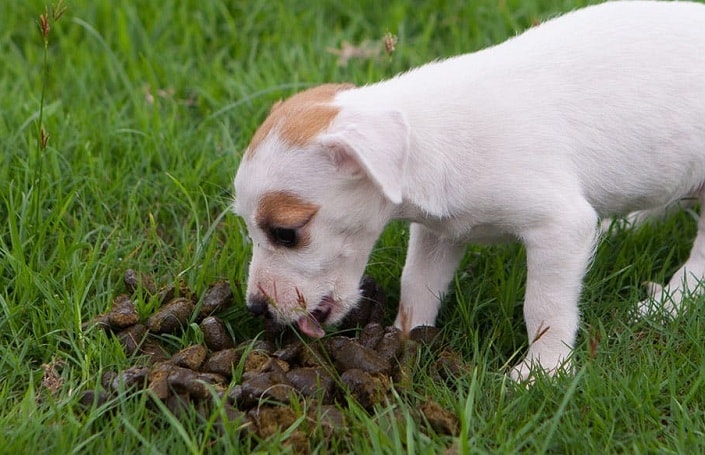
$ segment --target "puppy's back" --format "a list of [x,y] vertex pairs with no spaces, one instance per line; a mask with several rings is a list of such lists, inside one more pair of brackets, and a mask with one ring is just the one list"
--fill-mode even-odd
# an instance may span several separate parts
[[426,167],[462,157],[463,171],[456,186],[468,186],[468,174],[477,169],[505,169],[507,175],[542,175],[577,183],[600,214],[611,214],[664,204],[692,192],[703,184],[705,173],[705,5],[688,2],[618,1],[587,7],[541,24],[501,44],[476,52],[428,64],[385,82],[340,93],[336,100],[339,104],[383,106],[401,110],[406,116],[412,132],[412,154],[427,156]]

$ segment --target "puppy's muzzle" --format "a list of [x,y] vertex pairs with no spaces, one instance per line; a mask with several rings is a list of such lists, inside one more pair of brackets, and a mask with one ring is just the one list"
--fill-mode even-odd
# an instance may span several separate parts
[[[295,323],[303,333],[313,338],[320,338],[326,334],[322,326],[328,319],[335,303],[331,297],[326,297],[321,300],[318,307],[309,312],[295,314],[292,320],[288,321],[290,323]],[[268,297],[261,293],[249,295],[247,301],[247,308],[253,315],[267,319],[281,319],[282,314],[273,314],[272,310],[270,307],[274,302]],[[287,320],[282,321],[278,321],[287,323]]]

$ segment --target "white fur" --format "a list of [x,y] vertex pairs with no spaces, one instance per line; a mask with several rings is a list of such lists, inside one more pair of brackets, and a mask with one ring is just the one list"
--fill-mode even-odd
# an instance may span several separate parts
[[[664,206],[684,197],[705,197],[705,6],[696,3],[632,1],[608,3],[579,10],[542,24],[502,44],[477,52],[422,66],[390,80],[337,93],[334,103],[341,110],[330,126],[307,145],[289,151],[274,130],[251,158],[242,161],[236,180],[236,209],[246,220],[255,245],[249,287],[277,284],[277,316],[284,322],[298,319],[292,301],[296,291],[305,297],[307,311],[312,311],[324,295],[335,295],[337,306],[327,323],[335,323],[356,303],[358,284],[373,244],[390,218],[412,221],[409,251],[402,278],[401,302],[396,324],[406,329],[435,322],[439,305],[468,242],[492,242],[515,238],[526,244],[528,273],[524,309],[530,345],[526,359],[511,372],[515,379],[526,379],[534,364],[553,374],[570,355],[579,323],[578,303],[583,279],[595,247],[599,218]],[[289,251],[271,246],[252,220],[260,194],[285,188],[322,207],[311,223],[312,243],[302,251]],[[655,288],[653,299],[676,311],[684,290],[694,290],[705,275],[705,218],[701,218],[691,257],[664,288]]]

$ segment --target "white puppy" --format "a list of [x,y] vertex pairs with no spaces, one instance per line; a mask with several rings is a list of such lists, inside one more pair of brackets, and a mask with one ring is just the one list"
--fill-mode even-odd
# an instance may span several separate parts
[[[315,337],[324,335],[321,325],[335,324],[359,301],[358,285],[373,245],[389,220],[397,218],[412,221],[408,255],[402,277],[401,302],[395,324],[402,329],[435,324],[439,303],[469,242],[493,242],[516,238],[525,244],[528,267],[524,311],[530,346],[525,360],[511,372],[516,379],[527,378],[533,365],[553,374],[569,356],[577,333],[581,285],[595,247],[600,217],[663,206],[687,195],[705,200],[705,5],[685,2],[632,1],[607,3],[578,10],[535,27],[499,46],[423,66],[386,81],[358,88],[348,85],[323,85],[276,104],[246,150],[235,179],[235,211],[244,218],[254,245],[248,285],[248,307],[256,313],[266,313],[283,323],[297,323],[303,332]],[[690,258],[664,289],[656,288],[655,299],[677,308],[683,290],[692,289],[705,277],[705,222],[702,218]]]

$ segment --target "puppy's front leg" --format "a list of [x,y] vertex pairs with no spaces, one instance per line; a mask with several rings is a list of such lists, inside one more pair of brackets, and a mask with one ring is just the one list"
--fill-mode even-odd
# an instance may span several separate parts
[[455,242],[442,238],[427,228],[417,223],[412,223],[410,229],[409,247],[401,281],[401,295],[399,311],[395,321],[395,326],[407,333],[414,327],[424,325],[434,325],[441,301],[442,295],[446,293],[450,281],[465,251],[464,244]]
[[582,281],[594,251],[597,233],[597,216],[587,202],[555,210],[553,215],[522,233],[527,259],[527,277],[524,313],[530,346],[525,360],[513,369],[511,374],[514,379],[520,381],[529,379],[532,367],[539,367],[549,374],[554,374],[568,358],[572,349],[579,323],[578,303],[582,286]]

